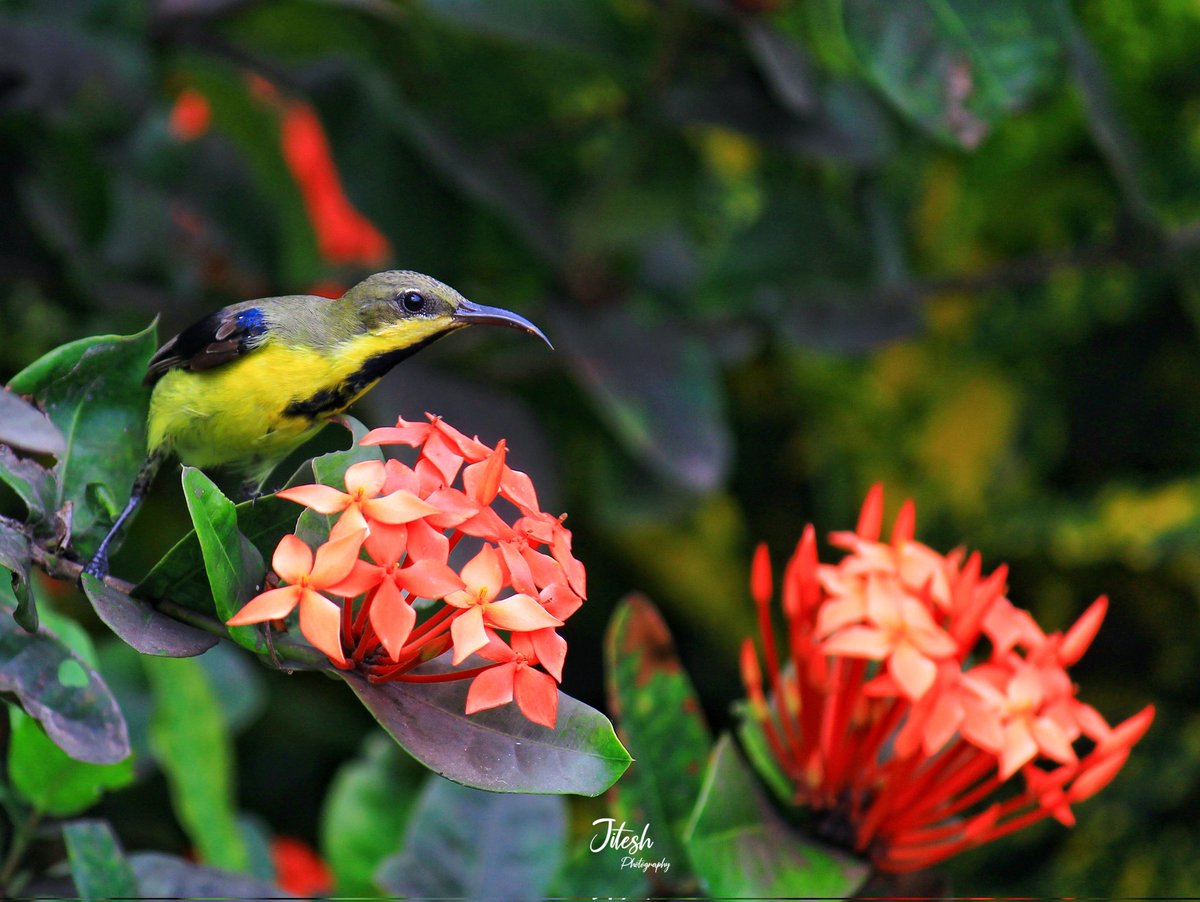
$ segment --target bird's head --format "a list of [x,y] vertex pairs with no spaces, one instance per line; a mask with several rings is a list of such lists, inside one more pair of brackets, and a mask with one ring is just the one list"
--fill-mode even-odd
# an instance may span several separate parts
[[505,309],[472,303],[453,288],[427,275],[410,271],[387,271],[372,275],[348,290],[340,302],[351,306],[362,328],[370,333],[391,338],[405,345],[423,344],[456,330],[478,324],[506,326],[532,334],[550,345],[549,341],[539,328],[523,317]]

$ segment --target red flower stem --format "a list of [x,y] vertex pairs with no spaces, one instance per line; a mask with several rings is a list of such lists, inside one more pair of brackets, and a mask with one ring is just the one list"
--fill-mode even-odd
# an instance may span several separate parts
[[405,673],[396,675],[393,680],[397,681],[427,683],[445,682],[473,678],[485,671],[500,665],[500,661],[489,665],[485,665],[460,671],[453,671],[435,674],[421,674]]
[[860,745],[860,759],[866,762],[874,770],[880,745],[893,734],[905,712],[905,708],[898,699],[893,699],[887,712],[879,717],[864,738]]
[[[907,810],[902,819],[909,819],[909,813],[923,811],[943,803],[962,788],[975,782],[983,774],[968,770],[965,766],[980,759],[973,757],[974,748],[961,740],[937,758],[929,762],[902,790],[897,792],[893,804],[894,808]],[[990,760],[984,759],[985,766],[991,764]]]
[[353,654],[354,660],[359,663],[372,651],[380,645],[372,625],[368,622],[362,632]]
[[[938,817],[947,817],[952,816],[984,798],[1004,783],[997,774],[984,781],[979,783],[971,790],[962,794],[955,800],[938,811]],[[990,765],[986,758],[980,758]]]
[[352,599],[342,599],[341,606],[341,630],[342,636],[341,641],[344,648],[353,647],[354,643],[353,634],[353,624],[354,624]]
[[757,603],[757,609],[760,633],[762,640],[768,680],[775,699],[778,716],[787,739],[787,745],[791,748],[793,753],[790,757],[798,757],[800,749],[800,741],[791,719],[788,715],[780,678],[778,654],[769,603]]
[[839,686],[832,709],[828,749],[832,753],[827,758],[826,781],[834,797],[840,794],[846,774],[852,761],[844,745],[847,738],[847,730],[853,710],[861,690],[861,684],[866,671],[867,662],[864,658],[840,662],[848,665]]
[[355,619],[353,628],[354,634],[361,636],[368,622],[368,616],[370,607],[378,587],[372,587],[364,596],[364,600]]
[[993,758],[964,743],[959,746],[951,755],[953,767],[931,767],[913,783],[913,787],[891,803],[891,810],[902,812],[888,821],[888,831],[894,833],[907,829],[916,829],[911,825],[946,819],[965,809],[996,788],[1001,781],[983,781],[963,797],[953,797],[985,776],[995,765]]
[[453,616],[454,612],[460,609],[446,603],[443,608],[436,612],[416,627],[410,634],[405,648],[424,637],[428,633],[437,627],[448,618]]
[[870,804],[858,832],[858,847],[862,849],[882,826],[885,820],[896,808],[896,799],[910,783],[914,773],[924,761],[919,756],[913,755],[904,759],[891,759],[880,769],[876,782],[879,787],[877,794]]

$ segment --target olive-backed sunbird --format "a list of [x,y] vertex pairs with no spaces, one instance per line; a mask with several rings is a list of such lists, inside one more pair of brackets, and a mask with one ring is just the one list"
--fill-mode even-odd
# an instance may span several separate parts
[[386,271],[368,277],[335,300],[305,294],[239,302],[208,315],[166,342],[149,361],[145,382],[153,386],[148,417],[147,458],[135,482],[129,503],[118,517],[87,568],[93,575],[106,573],[108,545],[139,504],[161,462],[172,455],[188,466],[232,468],[259,489],[275,466],[326,423],[359,399],[398,363],[447,334],[475,324],[506,325],[532,334],[550,344],[540,329],[526,319],[508,310],[471,303],[453,288],[429,276],[410,271]]

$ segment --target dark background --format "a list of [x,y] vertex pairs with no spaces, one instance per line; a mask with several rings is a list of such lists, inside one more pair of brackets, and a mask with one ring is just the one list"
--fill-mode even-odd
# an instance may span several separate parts
[[[927,0],[586,0],[285,0],[64,0],[0,3],[0,376],[7,377],[55,345],[87,334],[136,332],[157,314],[163,339],[210,309],[244,298],[344,288],[375,269],[411,268],[437,275],[476,301],[513,308],[543,326],[557,352],[512,333],[460,334],[404,363],[355,412],[373,426],[432,411],[488,441],[508,438],[511,464],[532,473],[545,509],[566,511],[589,576],[590,600],[565,631],[571,647],[563,688],[593,705],[604,705],[600,642],[609,611],[627,591],[645,591],[663,608],[715,727],[730,725],[729,705],[741,695],[735,649],[752,628],[746,580],[753,543],[767,540],[779,565],[810,520],[821,533],[851,527],[868,485],[883,481],[891,514],[907,495],[917,500],[918,536],[936,548],[979,547],[987,569],[1010,563],[1010,596],[1050,630],[1064,628],[1101,592],[1113,600],[1103,631],[1075,672],[1083,698],[1115,722],[1153,701],[1159,717],[1115,784],[1081,807],[1073,831],[1049,822],[947,864],[956,894],[1184,896],[1200,887],[1197,584],[1200,574],[1200,8],[1188,0]],[[371,720],[340,687],[318,677],[270,674],[244,659],[227,689],[243,703],[239,803],[280,831],[315,838],[322,796],[337,766],[354,755]],[[136,579],[188,526],[176,481],[162,476],[113,572]],[[185,840],[173,824],[161,778],[152,777],[104,802],[128,848]],[[320,131],[295,134],[296,111],[312,108],[325,131],[337,172],[322,165]]]

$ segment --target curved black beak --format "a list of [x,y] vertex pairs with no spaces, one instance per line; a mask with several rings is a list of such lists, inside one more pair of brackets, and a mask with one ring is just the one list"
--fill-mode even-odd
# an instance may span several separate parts
[[553,345],[541,330],[531,322],[518,314],[501,308],[477,304],[464,299],[458,305],[453,315],[454,320],[465,325],[477,325],[481,324],[503,326],[520,330],[538,337],[553,350]]

